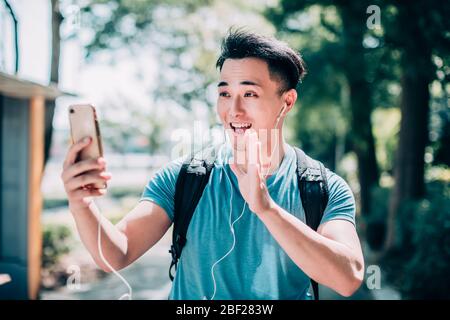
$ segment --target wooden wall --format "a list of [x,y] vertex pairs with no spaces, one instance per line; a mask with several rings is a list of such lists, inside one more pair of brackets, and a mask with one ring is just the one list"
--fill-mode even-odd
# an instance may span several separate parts
[[0,286],[0,299],[33,299],[37,297],[40,280],[40,263],[42,242],[41,238],[40,217],[42,203],[40,185],[43,165],[44,123],[44,98],[23,99],[0,96],[0,184],[1,188],[0,197],[0,273],[8,273],[12,279],[10,283]]

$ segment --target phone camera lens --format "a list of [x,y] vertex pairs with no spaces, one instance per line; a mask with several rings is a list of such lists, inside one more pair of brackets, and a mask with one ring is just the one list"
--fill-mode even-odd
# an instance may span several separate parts
[[74,109],[70,109],[70,113],[74,113],[75,112]]

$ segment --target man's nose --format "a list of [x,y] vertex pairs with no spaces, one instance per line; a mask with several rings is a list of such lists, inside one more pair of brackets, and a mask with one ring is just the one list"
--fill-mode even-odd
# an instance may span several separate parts
[[242,101],[241,97],[238,96],[234,98],[230,109],[230,116],[233,118],[243,115],[245,113],[245,109],[243,104]]

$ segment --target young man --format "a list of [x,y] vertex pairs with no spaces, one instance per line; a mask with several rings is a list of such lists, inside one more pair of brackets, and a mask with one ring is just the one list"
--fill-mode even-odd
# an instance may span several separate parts
[[[242,31],[229,33],[222,45],[222,51],[217,63],[220,73],[218,88],[217,112],[232,142],[220,148],[213,169],[189,226],[186,243],[177,270],[169,299],[307,299],[311,278],[345,296],[351,295],[361,284],[364,272],[364,262],[355,226],[355,205],[352,193],[345,181],[330,171],[326,170],[329,192],[329,200],[317,232],[307,226],[297,181],[295,150],[283,139],[283,122],[286,115],[293,107],[297,99],[296,85],[305,73],[304,64],[300,56],[287,46],[277,40]],[[168,230],[174,217],[174,199],[176,182],[182,164],[181,160],[175,160],[159,170],[146,187],[138,205],[115,226],[105,220],[101,221],[103,253],[114,269],[121,269],[132,263],[154,245]],[[67,155],[62,176],[68,196],[70,209],[74,217],[83,242],[99,266],[106,271],[110,271],[100,258],[97,246],[98,209],[90,197],[103,195],[104,190],[84,190],[83,185],[112,178],[105,170],[105,159],[74,163],[77,153],[90,142],[80,142],[72,146]]]

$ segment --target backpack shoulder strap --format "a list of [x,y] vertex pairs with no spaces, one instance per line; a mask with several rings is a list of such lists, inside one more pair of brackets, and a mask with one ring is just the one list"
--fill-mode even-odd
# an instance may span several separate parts
[[210,146],[202,150],[187,157],[183,163],[177,178],[174,201],[174,209],[173,232],[171,249],[169,251],[171,254],[172,259],[169,271],[169,277],[173,282],[172,268],[177,268],[177,264],[187,240],[186,237],[188,227],[198,203],[209,180],[209,177],[214,165],[218,149],[218,146]]
[[[297,176],[299,189],[303,208],[305,213],[306,224],[316,232],[319,226],[328,202],[329,194],[325,167],[321,162],[313,159],[306,155],[301,149],[294,147],[297,158]],[[311,279],[311,284],[313,289],[315,301],[319,299],[318,283]]]

